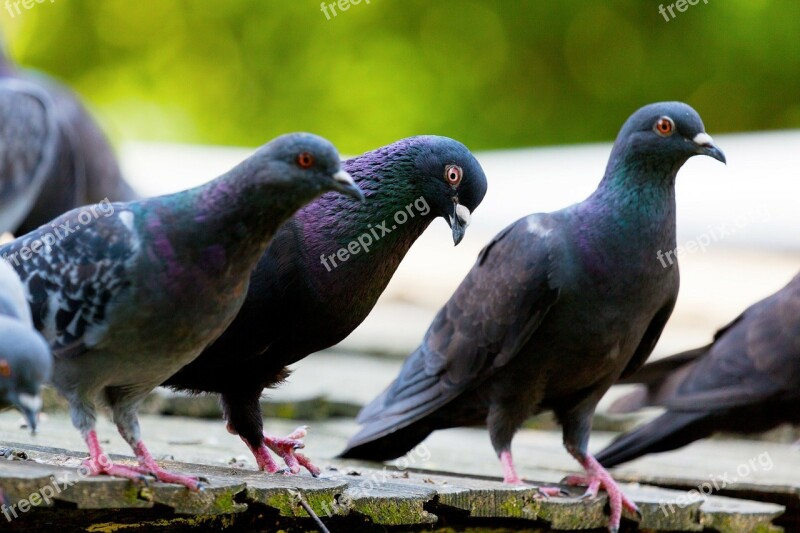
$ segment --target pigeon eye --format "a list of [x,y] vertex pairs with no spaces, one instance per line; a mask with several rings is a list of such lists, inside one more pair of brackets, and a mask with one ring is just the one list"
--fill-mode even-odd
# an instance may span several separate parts
[[454,165],[448,165],[445,169],[445,177],[448,183],[454,186],[459,184],[462,178],[463,172],[460,166]]
[[654,127],[655,132],[660,135],[664,137],[668,136],[672,134],[674,130],[674,122],[668,117],[664,116],[659,118]]
[[0,376],[5,377],[9,377],[12,373],[10,365],[7,360],[3,359],[0,359]]
[[306,169],[310,168],[314,163],[314,157],[311,153],[307,152],[303,152],[298,155],[296,159],[297,163],[301,168]]

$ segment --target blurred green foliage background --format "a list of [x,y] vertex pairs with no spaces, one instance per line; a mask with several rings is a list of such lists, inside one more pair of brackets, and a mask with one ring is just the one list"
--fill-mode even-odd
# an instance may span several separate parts
[[123,139],[161,140],[254,146],[286,131],[307,130],[329,137],[345,153],[360,152],[415,133],[446,134],[478,149],[610,140],[632,110],[649,101],[679,98],[698,108],[710,133],[800,127],[800,1],[789,0],[704,0],[667,22],[658,11],[659,1],[517,0],[365,0],[327,19],[318,0],[70,0],[27,0],[34,5],[12,16],[8,3],[0,6],[0,20],[10,53],[19,63],[47,71],[66,81],[82,94],[116,141]]

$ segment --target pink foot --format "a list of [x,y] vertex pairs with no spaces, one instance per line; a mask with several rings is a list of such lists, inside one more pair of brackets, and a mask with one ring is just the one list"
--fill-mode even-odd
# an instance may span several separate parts
[[[504,483],[515,485],[524,485],[524,483],[517,474],[513,463],[513,459],[510,450],[503,450],[500,455],[500,459],[503,469],[504,479]],[[567,495],[563,489],[556,487],[536,487],[540,495],[546,498],[556,496],[562,496]]]
[[281,457],[292,474],[296,474],[300,471],[301,467],[306,469],[315,477],[319,476],[320,472],[319,468],[312,464],[309,458],[302,454],[296,451],[305,447],[305,444],[301,440],[307,435],[307,426],[301,426],[288,435],[284,438],[277,438],[264,435],[264,444],[277,455]]
[[[278,472],[280,469],[276,462],[275,462],[265,444],[263,444],[257,448],[253,448],[248,445],[248,446],[253,454],[259,469],[259,470],[271,473]],[[247,444],[248,442],[243,439],[242,440]]]
[[100,446],[95,430],[90,430],[85,439],[91,456],[82,462],[83,467],[86,468],[91,476],[106,475],[128,479],[132,480],[138,483],[146,483],[147,479],[143,473],[134,468],[113,463],[103,451]]
[[140,465],[137,469],[151,475],[160,481],[167,483],[172,483],[182,485],[193,491],[199,491],[204,489],[206,480],[199,478],[171,472],[165,470],[158,465],[149,452],[141,440],[136,445],[134,451]]
[[592,498],[596,497],[600,488],[605,489],[608,494],[609,504],[611,513],[609,521],[609,531],[614,532],[618,531],[620,524],[623,508],[641,518],[641,514],[636,505],[624,495],[609,473],[590,454],[583,460],[579,460],[586,471],[586,475],[569,475],[561,482],[573,486],[586,486],[587,488],[582,498]]

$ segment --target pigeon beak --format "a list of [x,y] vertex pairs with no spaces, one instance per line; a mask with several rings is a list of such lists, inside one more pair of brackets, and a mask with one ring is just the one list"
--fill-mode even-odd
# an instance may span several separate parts
[[723,152],[715,145],[711,136],[704,132],[700,132],[691,140],[699,149],[698,153],[702,155],[707,155],[725,164],[726,164],[726,158]]
[[37,419],[37,415],[40,409],[41,409],[42,401],[40,396],[21,393],[12,402],[15,407],[23,414],[27,421],[33,435],[36,433]]
[[335,182],[334,189],[337,191],[352,197],[362,202],[365,202],[365,197],[362,191],[354,181],[350,174],[341,169],[332,175]]
[[471,220],[471,214],[469,209],[461,204],[454,198],[454,210],[453,214],[448,216],[448,222],[451,228],[453,236],[454,244],[458,245],[464,237],[466,229],[469,225]]

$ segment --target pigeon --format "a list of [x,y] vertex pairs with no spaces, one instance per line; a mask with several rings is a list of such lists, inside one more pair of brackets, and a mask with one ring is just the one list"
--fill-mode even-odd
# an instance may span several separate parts
[[[587,496],[594,496],[601,487],[608,491],[611,513],[609,529],[618,530],[623,506],[634,513],[637,507],[623,495],[607,471],[587,452],[592,416],[600,397],[620,377],[639,367],[651,352],[672,311],[679,289],[677,262],[663,267],[656,257],[659,250],[675,250],[675,177],[685,160],[702,153],[724,162],[726,158],[709,137],[698,114],[685,103],[669,102],[646,105],[627,119],[616,140],[602,181],[585,201],[555,212],[529,215],[506,227],[483,248],[470,272],[434,319],[419,347],[408,357],[395,381],[358,414],[361,430],[352,437],[341,457],[383,461],[401,456],[437,429],[486,424],[507,483],[522,483],[512,463],[511,438],[529,416],[550,409],[562,425],[565,448],[585,468],[584,476],[570,476],[565,483],[588,485]],[[558,488],[540,488],[545,495],[559,494]]]
[[48,346],[43,337],[34,329],[30,311],[22,284],[14,269],[4,261],[0,261],[0,410],[13,407],[20,411],[25,418],[32,433],[36,431],[38,414],[41,404],[40,390],[43,383],[50,379],[52,368],[52,357]]
[[[300,207],[329,190],[360,198],[364,195],[341,166],[337,150],[326,140],[312,134],[290,134],[274,139],[224,175],[204,185],[174,194],[131,202],[78,208],[0,248],[0,255],[14,267],[25,286],[36,329],[43,333],[54,355],[53,384],[69,402],[72,420],[88,445],[90,456],[85,465],[92,475],[105,474],[139,480],[150,474],[160,481],[178,483],[196,491],[203,486],[197,478],[166,472],[156,463],[142,441],[137,416],[138,405],[150,391],[202,352],[231,322],[246,296],[250,274],[278,227]],[[130,467],[112,463],[102,451],[95,429],[96,402],[108,404],[120,434],[133,450],[140,466]]]
[[447,137],[419,136],[398,141],[344,162],[344,166],[364,191],[368,201],[360,206],[347,198],[326,195],[299,211],[277,234],[252,275],[250,289],[241,311],[226,332],[198,358],[164,383],[171,388],[196,393],[219,393],[229,431],[240,436],[253,453],[259,469],[271,473],[280,469],[269,450],[281,457],[292,474],[304,467],[316,476],[320,472],[307,457],[297,452],[307,431],[303,426],[284,439],[265,435],[259,400],[264,389],[278,386],[289,374],[287,366],[343,340],[367,317],[409,248],[435,218],[443,217],[450,226],[455,245],[461,241],[472,214],[485,196],[487,181],[480,164],[464,145]]
[[[54,79],[39,72],[19,69],[13,65],[0,46],[0,80],[17,80],[35,86],[49,98],[46,121],[58,124],[55,137],[48,136],[46,143],[37,142],[35,135],[23,126],[0,125],[0,144],[23,146],[15,148],[32,154],[36,149],[42,151],[41,171],[47,173],[42,182],[30,176],[31,189],[26,196],[13,204],[16,224],[9,227],[3,223],[0,229],[20,235],[33,230],[72,208],[103,201],[131,201],[138,197],[122,176],[115,156],[106,137],[81,103],[78,96],[68,88]],[[6,209],[4,198],[0,194],[0,213]],[[14,104],[0,101],[0,107]],[[4,174],[0,178],[5,182],[10,178]],[[22,172],[22,167],[15,172]]]
[[14,231],[21,225],[39,196],[46,181],[53,171],[57,159],[59,136],[59,129],[56,121],[53,103],[47,94],[37,86],[27,82],[9,78],[0,78],[0,233]]
[[750,433],[765,431],[783,423],[800,424],[800,280],[800,273],[781,290],[751,306],[730,323],[716,333],[711,344],[650,363],[623,382],[642,383],[647,387],[616,400],[611,409],[616,412],[629,412],[645,406],[663,406],[666,412],[647,424],[619,437],[597,455],[598,461],[606,467],[615,466],[646,454],[672,450],[719,431]]

